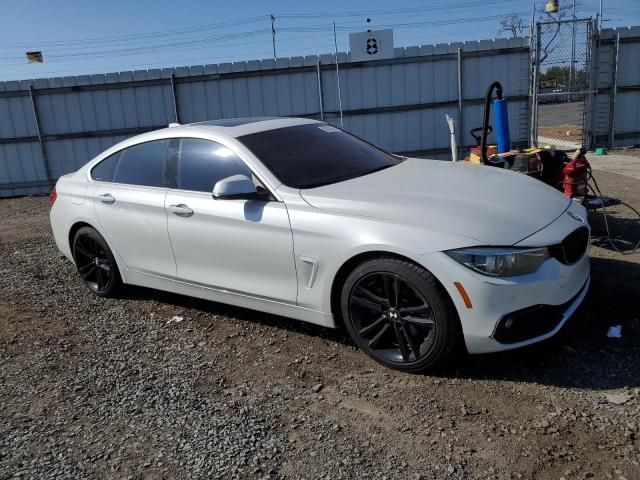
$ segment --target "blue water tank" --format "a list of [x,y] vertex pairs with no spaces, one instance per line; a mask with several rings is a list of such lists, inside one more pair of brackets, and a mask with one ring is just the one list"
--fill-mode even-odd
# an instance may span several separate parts
[[507,98],[493,100],[492,108],[494,116],[494,124],[496,128],[497,149],[498,153],[510,152],[511,148],[509,127],[507,103]]

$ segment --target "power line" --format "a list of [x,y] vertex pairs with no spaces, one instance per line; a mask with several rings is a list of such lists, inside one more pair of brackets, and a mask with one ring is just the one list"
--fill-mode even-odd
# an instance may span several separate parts
[[[139,54],[161,53],[171,51],[190,49],[206,48],[213,44],[225,41],[259,36],[271,32],[273,35],[273,29],[260,29],[251,31],[240,32],[170,43],[147,45],[136,47],[100,50],[85,50],[60,53],[49,53],[46,58],[51,61],[69,58],[98,58],[124,56]],[[400,29],[410,29],[429,26],[441,26],[454,24],[471,23],[495,19],[495,14],[490,16],[433,20],[417,22],[393,23],[382,23],[378,27]],[[299,27],[281,27],[278,31],[299,33],[306,32],[328,32],[331,27],[326,24],[318,24]],[[19,61],[24,57],[23,56],[0,57],[0,61]],[[348,32],[355,31],[352,26],[347,26],[348,21],[344,26],[336,27],[340,32]],[[517,12],[521,14],[527,12]]]
[[[261,22],[270,15],[255,16],[196,26],[123,35],[117,35],[72,39],[64,39],[38,42],[40,48],[73,46],[77,45],[88,46],[88,45],[145,41],[156,38],[164,38],[174,35],[183,35],[203,32],[214,29],[219,29]],[[423,12],[431,14],[433,11],[480,7],[485,8],[489,5],[513,5],[513,3],[505,0],[472,0],[474,1],[453,2],[425,7],[363,11],[313,13],[307,14],[284,13],[278,14],[279,18],[299,19],[298,20],[327,17],[334,18],[349,17],[365,15],[371,16],[384,15],[391,17],[399,15],[412,14]],[[1,48],[33,48],[33,42],[27,43],[4,43]]]
[[[218,58],[250,57],[266,53],[262,51],[258,52],[240,53],[232,55],[222,56],[215,54],[193,59],[183,60],[183,62],[193,65],[200,61],[206,61],[210,63]],[[318,34],[297,36],[285,36],[279,37],[282,43],[299,40],[308,39],[318,39],[322,38],[326,40],[325,49],[330,49],[329,45],[333,39],[332,33],[327,32]],[[209,50],[227,49],[231,47],[264,44],[264,40],[243,42],[225,43],[195,47],[193,49],[201,49],[206,48]],[[170,61],[166,60],[161,62],[149,63],[140,63],[129,65],[115,65],[100,67],[102,69],[127,68],[160,65],[167,65],[172,67],[175,65]],[[280,50],[281,53],[304,52],[313,51],[320,53],[325,53],[321,44],[314,46],[289,48]],[[405,36],[401,37],[404,43],[416,40],[432,38],[443,35],[439,33],[423,33],[418,35]],[[73,58],[71,59],[62,59],[52,60],[46,63],[53,64],[76,63],[78,59]],[[0,66],[4,67],[23,66],[24,62],[16,63],[4,63],[0,62]],[[495,32],[495,27],[490,29],[474,30],[474,33],[478,33]],[[465,39],[457,37],[456,40],[462,41]],[[51,73],[58,73],[61,71],[50,72]],[[40,74],[49,72],[37,72]],[[349,45],[345,45],[345,50],[348,46]]]
[[430,12],[442,10],[449,10],[463,8],[467,9],[476,7],[481,8],[485,8],[491,5],[499,5],[512,6],[516,2],[505,0],[472,0],[474,1],[456,2],[451,2],[423,7],[419,7],[399,9],[363,10],[355,11],[303,13],[299,14],[289,13],[291,14],[282,13],[278,16],[282,18],[294,18],[298,19],[309,18],[319,18],[323,17],[332,18],[337,18],[351,16],[361,16],[365,15],[371,17],[388,14],[399,13],[405,13],[410,14],[420,12]]
[[[137,68],[146,68],[158,66],[162,66],[166,68],[178,68],[181,66],[197,66],[205,63],[216,63],[218,60],[239,58],[246,59],[248,58],[257,60],[267,58],[271,52],[267,50],[242,54],[224,55],[211,55],[185,60],[182,65],[171,64],[167,61],[156,62],[152,63],[147,62],[143,63],[122,65],[120,64],[100,67],[94,74],[103,74],[118,71],[126,71]],[[315,35],[312,37],[325,37],[327,41],[325,47],[325,51],[319,51],[319,46],[290,48],[281,50],[281,53],[290,55],[295,53],[299,55],[306,54],[320,54],[327,53],[331,50],[332,34],[325,35]],[[80,74],[86,70],[81,67],[50,71],[38,72],[38,78],[44,78],[41,76],[49,76],[57,74]],[[405,40],[422,39],[431,37],[440,36],[440,34],[421,34],[423,35],[407,37]],[[475,33],[481,33],[495,31],[495,29],[487,29],[483,30],[476,30]],[[287,39],[293,40],[304,38],[308,38],[308,36],[303,37],[291,37]],[[457,40],[463,41],[464,39],[457,38]],[[250,42],[253,43],[265,43],[263,42]],[[19,78],[26,78],[22,76]]]
[[[118,43],[129,42],[142,39],[143,40],[154,38],[165,38],[171,35],[181,35],[201,32],[216,29],[239,26],[264,21],[265,16],[255,16],[247,18],[216,23],[183,28],[142,33],[138,34],[120,35],[62,40],[55,40],[43,42],[38,42],[39,47],[58,47],[68,45],[81,45],[102,44],[114,42]],[[9,43],[3,43],[3,48],[7,47],[16,48],[31,48],[34,42],[13,44]]]
[[[433,20],[416,22],[396,23],[382,23],[376,26],[378,27],[399,29],[408,28],[416,28],[426,26],[433,26],[448,25],[464,23],[472,23],[481,21],[492,20],[503,16],[489,15],[489,16],[465,18],[460,18]],[[301,27],[284,27],[280,28],[281,31],[302,32],[309,32],[325,30],[327,29],[327,24],[318,24]],[[341,26],[336,28],[339,31],[346,32],[355,31],[352,27]],[[529,12],[514,12],[520,15],[528,13]]]
[[[215,50],[223,48],[226,49],[230,47],[264,44],[265,40],[258,40],[254,41],[229,43],[220,42],[213,45],[205,45],[193,47],[190,47],[189,50],[198,50],[202,49]],[[324,34],[289,36],[280,37],[280,41],[284,42],[314,38],[330,38],[330,34],[328,32]],[[78,62],[79,60],[75,58],[68,59],[60,59],[48,60],[47,63],[61,63]],[[0,62],[0,66],[6,67],[17,66],[23,66],[25,62],[15,63],[4,63]],[[285,52],[287,50],[281,50],[281,52]],[[159,62],[161,63],[167,63],[166,62]]]
[[[269,32],[268,28],[250,31],[211,37],[202,39],[171,43],[129,48],[108,50],[88,50],[59,54],[48,54],[47,58],[55,59],[73,57],[86,57],[97,58],[107,56],[120,56],[129,54],[152,53],[163,52],[186,47],[192,47],[208,43],[231,39],[254,37],[258,35],[262,35]],[[24,58],[20,56],[18,57],[0,57],[0,60],[18,60]]]
[[[196,26],[126,35],[116,35],[79,39],[57,40],[41,43],[38,47],[47,49],[45,56],[48,62],[73,64],[87,59],[124,57],[206,49],[212,50],[252,44],[264,44],[266,35],[270,33],[275,56],[275,14],[256,16]],[[366,26],[355,17],[365,15],[377,16],[375,28],[394,28],[399,32],[459,24],[479,22],[501,18],[495,15],[458,17],[435,20],[432,12],[464,8],[469,10],[478,9],[493,5],[520,7],[529,0],[512,1],[500,0],[469,0],[414,8],[298,14],[292,13],[278,14],[278,32],[285,36],[278,35],[279,44],[316,37],[329,37],[331,22],[313,23],[324,18],[340,18],[335,30],[343,33],[363,30]],[[271,20],[271,27],[233,33],[210,35],[212,29],[222,30]],[[24,57],[21,51],[20,56],[7,55],[0,58],[0,66],[20,66]],[[259,52],[225,56],[210,55],[206,61],[222,58],[248,57]],[[167,59],[160,62],[139,64],[148,66],[178,62]],[[314,50],[323,50],[314,45],[293,51]],[[414,38],[425,38],[443,35],[424,33]],[[285,33],[308,33],[312,35],[290,37]],[[18,43],[13,46],[33,48],[33,45]],[[245,42],[236,41],[249,38],[264,39]],[[284,48],[277,52],[281,54],[292,50]],[[287,26],[287,22],[296,22],[295,26]],[[517,14],[528,14],[528,12],[517,12]],[[5,44],[0,50],[9,47]],[[426,15],[428,19],[420,19]]]

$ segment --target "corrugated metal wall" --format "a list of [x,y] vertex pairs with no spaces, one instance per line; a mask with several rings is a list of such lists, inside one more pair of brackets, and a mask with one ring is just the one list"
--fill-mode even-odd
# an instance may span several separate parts
[[[606,29],[602,30],[595,62],[595,91],[593,116],[594,146],[620,147],[640,144],[640,27],[626,27],[628,28]],[[597,47],[598,42],[597,37],[595,41]]]
[[[337,84],[333,55],[321,55],[154,70],[0,83],[0,196],[48,193],[51,183],[61,175],[75,170],[106,148],[132,135],[166,126],[170,122],[188,123],[210,119],[249,116],[301,116],[320,118],[321,107],[326,121],[339,126]],[[483,95],[488,85],[496,79],[501,82],[508,97],[512,140],[515,146],[527,143],[529,121],[529,45],[527,39],[499,39],[463,43],[397,48],[393,59],[351,64],[348,54],[339,54],[344,128],[388,150],[432,157],[448,157],[449,136],[444,114],[449,113],[459,121],[458,64],[461,51],[463,110],[461,140],[467,146],[474,142],[467,130],[481,125]]]

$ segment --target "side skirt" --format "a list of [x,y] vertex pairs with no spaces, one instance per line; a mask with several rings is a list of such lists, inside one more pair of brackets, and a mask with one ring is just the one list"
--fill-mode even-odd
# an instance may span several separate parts
[[245,294],[218,289],[159,276],[128,269],[123,269],[127,284],[136,285],[203,299],[250,309],[295,319],[335,329],[335,324],[332,314],[275,301],[255,297]]

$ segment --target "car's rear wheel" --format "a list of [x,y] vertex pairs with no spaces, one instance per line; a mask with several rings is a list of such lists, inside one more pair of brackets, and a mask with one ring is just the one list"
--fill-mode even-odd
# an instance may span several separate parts
[[73,254],[79,275],[87,287],[96,295],[105,297],[114,296],[122,286],[122,282],[115,259],[105,240],[93,227],[82,227],[76,232],[73,242]]
[[416,372],[444,364],[457,350],[461,342],[461,331],[458,318],[451,301],[431,273],[419,266],[407,261],[391,257],[378,257],[364,262],[354,269],[345,281],[341,297],[341,310],[347,329],[358,346],[379,363],[398,370]]

